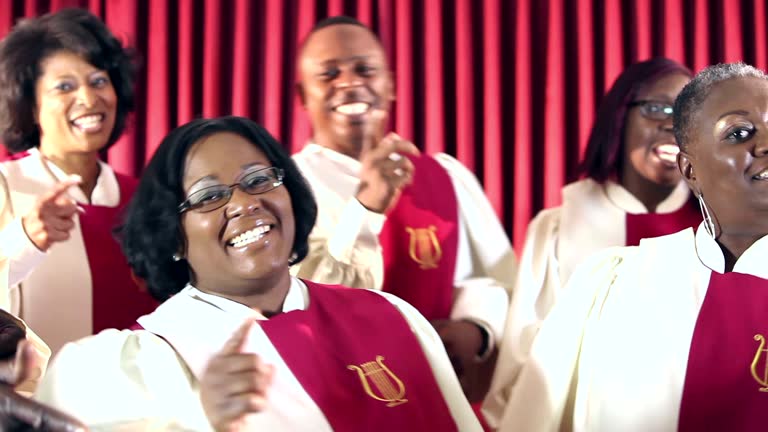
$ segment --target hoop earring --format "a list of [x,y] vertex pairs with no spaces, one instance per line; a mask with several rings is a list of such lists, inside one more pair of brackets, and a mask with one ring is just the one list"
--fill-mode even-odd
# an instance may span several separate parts
[[710,212],[703,198],[703,194],[701,192],[697,197],[698,199],[700,210],[702,214],[705,229],[714,241],[716,238],[716,228]]

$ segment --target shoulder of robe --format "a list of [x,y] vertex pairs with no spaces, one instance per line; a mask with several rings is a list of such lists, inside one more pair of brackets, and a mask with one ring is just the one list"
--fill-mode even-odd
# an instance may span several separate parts
[[585,178],[565,185],[562,190],[562,198],[565,202],[566,200],[579,199],[591,195],[601,190],[603,186],[601,184],[590,178]]
[[690,257],[696,257],[696,254],[687,253],[695,250],[695,231],[690,227],[678,232],[659,237],[642,239],[639,246],[637,267],[648,269],[652,268],[659,272],[663,269],[670,271],[675,271],[680,265],[683,259]]
[[436,153],[430,156],[434,159],[452,176],[459,176],[461,180],[465,180],[469,177],[476,181],[478,181],[474,173],[456,158],[446,153]]
[[81,365],[79,369],[83,370],[87,364],[93,364],[102,367],[109,365],[120,365],[129,360],[145,354],[161,354],[165,352],[170,355],[175,355],[173,348],[161,338],[147,331],[141,330],[136,331],[109,329],[103,331],[96,335],[91,336],[66,344],[55,357],[52,363],[54,370],[59,364],[74,361]]
[[533,236],[537,233],[543,232],[550,232],[557,229],[560,224],[561,208],[560,206],[540,210],[529,223],[527,230],[526,238]]
[[571,280],[577,277],[581,279],[611,278],[613,281],[617,278],[641,278],[648,272],[657,273],[667,271],[674,271],[678,268],[685,251],[690,250],[694,243],[694,235],[691,227],[677,233],[655,238],[643,239],[639,246],[612,247],[596,253],[588,258],[578,267]]

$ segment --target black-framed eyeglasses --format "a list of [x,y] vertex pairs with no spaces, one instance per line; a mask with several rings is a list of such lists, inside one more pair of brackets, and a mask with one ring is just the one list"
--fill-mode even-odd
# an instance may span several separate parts
[[665,102],[649,100],[638,100],[630,103],[629,106],[632,107],[639,106],[641,115],[649,119],[662,121],[670,119],[673,115],[673,106],[670,104]]
[[242,191],[252,195],[263,194],[283,185],[284,172],[281,168],[270,167],[245,173],[238,182],[230,185],[220,184],[203,188],[194,192],[183,202],[178,206],[179,214],[189,210],[203,213],[215,210],[225,205],[232,198],[234,187],[239,187]]

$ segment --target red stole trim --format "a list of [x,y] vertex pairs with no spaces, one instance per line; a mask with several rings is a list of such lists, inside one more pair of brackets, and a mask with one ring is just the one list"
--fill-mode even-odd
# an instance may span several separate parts
[[690,227],[695,228],[702,222],[702,216],[693,199],[689,199],[680,209],[670,213],[666,213],[626,214],[626,246],[635,246],[639,245],[641,239],[662,236],[678,232]]
[[81,204],[86,213],[78,215],[89,264],[92,283],[92,319],[94,333],[109,328],[125,328],[133,324],[137,318],[153,311],[158,305],[145,290],[140,289],[132,277],[130,269],[118,243],[113,236],[113,229],[119,223],[122,212],[136,188],[137,181],[129,177],[115,173],[120,192],[120,201],[117,207],[110,207]]
[[[333,430],[340,432],[353,431],[457,431],[456,426],[421,346],[404,318],[396,308],[378,294],[367,291],[336,286],[330,286],[304,281],[308,287],[310,302],[307,310],[297,310],[281,314],[259,323],[285,362],[310,396],[324,414]],[[373,395],[391,402],[376,400]]]
[[418,157],[409,157],[415,166],[414,182],[403,191],[395,208],[389,213],[379,237],[383,252],[384,274],[383,291],[394,294],[413,306],[429,320],[449,318],[453,302],[455,269],[458,244],[458,205],[451,179],[445,170],[434,158],[425,155]]
[[30,151],[26,150],[21,152],[15,153],[6,153],[0,160],[1,162],[19,160],[29,156],[29,152]]
[[768,301],[768,281],[755,276],[731,272],[724,274],[712,272],[709,287],[700,311],[692,338],[680,410],[679,431],[766,431],[765,417],[768,412]]

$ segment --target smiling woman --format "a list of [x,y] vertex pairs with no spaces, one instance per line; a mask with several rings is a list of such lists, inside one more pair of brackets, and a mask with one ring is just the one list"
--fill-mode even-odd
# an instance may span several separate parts
[[84,10],[68,9],[21,22],[0,42],[0,131],[4,145],[15,157],[0,164],[0,307],[19,315],[55,352],[65,343],[107,328],[128,326],[140,315],[154,309],[155,301],[135,283],[125,260],[111,232],[117,216],[130,197],[136,185],[135,180],[116,173],[99,159],[99,153],[115,143],[125,129],[128,114],[134,107],[134,68],[131,55],[99,19]]
[[768,248],[768,120],[768,75],[745,64],[722,64],[706,68],[682,89],[674,104],[674,130],[681,147],[678,170],[699,200],[705,220],[698,228],[642,241],[638,247],[612,248],[589,260],[573,274],[563,295],[544,322],[505,411],[505,431],[583,430],[596,431],[755,431],[764,429],[768,359],[765,347],[768,330],[768,268],[764,263]]
[[165,302],[154,312],[137,320],[142,330],[118,332],[112,329],[64,347],[40,386],[39,398],[99,429],[146,430],[233,430],[234,425],[245,430],[375,431],[400,430],[481,431],[463,393],[438,335],[427,321],[406,302],[386,293],[319,284],[291,277],[289,267],[307,256],[309,235],[318,212],[310,187],[279,143],[261,127],[242,117],[196,120],[175,130],[162,141],[146,170],[131,203],[121,233],[124,251],[137,275],[145,278],[152,293]]

